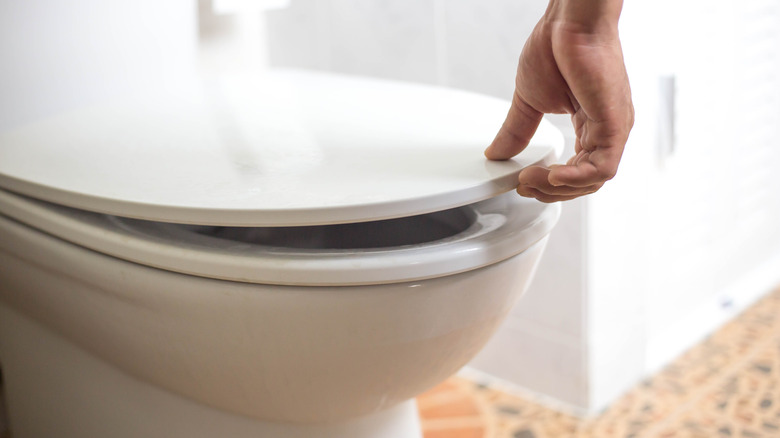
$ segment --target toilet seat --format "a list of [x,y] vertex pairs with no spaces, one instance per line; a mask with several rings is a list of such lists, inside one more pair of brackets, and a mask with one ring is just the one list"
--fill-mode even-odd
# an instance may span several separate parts
[[476,269],[502,261],[522,252],[549,234],[560,213],[559,204],[544,204],[521,198],[511,193],[461,208],[474,216],[472,223],[462,231],[433,241],[411,245],[399,245],[376,248],[323,248],[305,249],[249,243],[201,234],[191,226],[123,218],[60,206],[24,197],[0,190],[0,204],[4,215],[59,238],[110,256],[157,268],[196,276],[251,283],[305,286],[345,286],[379,284],[421,280],[445,276]]
[[362,222],[417,215],[475,203],[515,188],[519,170],[530,165],[551,163],[559,154],[563,143],[561,133],[544,121],[527,149],[514,159],[498,162],[485,160],[482,153],[500,127],[509,105],[503,100],[461,91],[430,86],[299,71],[282,71],[261,77],[233,76],[183,87],[179,90],[152,90],[146,95],[125,97],[74,110],[0,134],[0,188],[61,205],[124,217],[185,224],[240,226],[291,226]]

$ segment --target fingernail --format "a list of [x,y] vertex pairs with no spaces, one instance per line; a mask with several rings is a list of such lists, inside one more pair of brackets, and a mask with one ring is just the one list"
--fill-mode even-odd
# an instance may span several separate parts
[[490,144],[484,151],[484,153],[485,157],[491,160],[500,159],[500,157],[495,157],[495,148],[494,144]]

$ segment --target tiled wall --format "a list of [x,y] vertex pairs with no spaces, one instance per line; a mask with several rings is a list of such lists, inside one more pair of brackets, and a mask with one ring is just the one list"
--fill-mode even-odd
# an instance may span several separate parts
[[396,0],[392,1],[358,0],[293,0],[289,8],[267,12],[271,61],[273,65],[319,69],[345,73],[451,86],[509,98],[512,92],[517,58],[528,35],[546,7],[545,0],[486,0]]
[[194,64],[197,47],[196,34],[196,8],[191,0],[162,1],[144,0],[129,2],[121,0],[85,0],[77,2],[54,2],[43,0],[30,0],[21,2],[7,1],[0,2],[0,112],[0,129],[12,126],[122,93],[142,89],[152,83],[179,81]]
[[[636,120],[617,177],[588,201],[588,278],[587,317],[590,405],[598,409],[648,373],[656,371],[780,282],[780,235],[775,224],[779,222],[780,191],[766,178],[778,172],[777,124],[767,120],[780,120],[777,33],[780,16],[776,0],[752,0],[738,5],[727,0],[679,2],[664,0],[656,2],[625,2],[621,22],[621,36],[636,109]],[[672,148],[660,149],[658,121],[671,110],[675,124]],[[671,107],[662,105],[658,88],[661,76],[677,78]],[[722,120],[712,116],[717,113],[730,114]]]

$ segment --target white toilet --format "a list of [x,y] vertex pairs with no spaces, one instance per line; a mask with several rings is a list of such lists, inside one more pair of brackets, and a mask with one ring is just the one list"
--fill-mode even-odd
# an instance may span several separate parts
[[526,151],[512,161],[488,162],[481,154],[506,115],[506,101],[432,87],[285,70],[259,78],[238,77],[96,104],[0,133],[0,363],[13,438],[201,438],[421,438],[414,397],[460,369],[483,346],[528,284],[560,209],[509,193],[522,167],[553,162],[563,145],[559,132],[545,123]]

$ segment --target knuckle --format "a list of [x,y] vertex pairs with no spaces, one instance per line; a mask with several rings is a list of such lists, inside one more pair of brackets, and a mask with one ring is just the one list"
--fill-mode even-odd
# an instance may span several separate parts
[[616,176],[617,172],[617,166],[609,166],[605,168],[598,168],[598,175],[601,179],[602,183],[612,179]]

